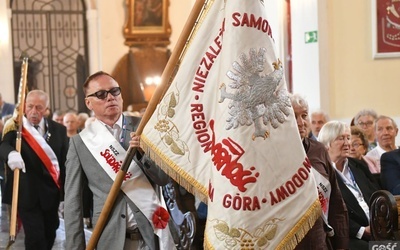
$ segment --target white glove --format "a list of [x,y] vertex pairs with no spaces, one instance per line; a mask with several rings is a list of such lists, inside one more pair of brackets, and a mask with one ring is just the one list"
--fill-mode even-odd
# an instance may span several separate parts
[[19,169],[21,169],[25,174],[25,165],[20,153],[16,151],[13,151],[9,153],[8,157],[8,161],[7,163],[8,165],[13,171],[18,168]]
[[58,208],[58,214],[59,218],[64,218],[64,201],[61,201]]

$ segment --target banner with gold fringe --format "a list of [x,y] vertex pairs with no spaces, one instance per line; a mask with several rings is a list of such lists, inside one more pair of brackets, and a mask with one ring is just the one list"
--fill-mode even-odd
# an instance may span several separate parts
[[206,3],[184,51],[176,74],[171,80],[171,84],[143,130],[141,142],[145,152],[174,179],[181,185],[208,204],[208,211],[204,246],[208,249],[293,249],[312,226],[321,213],[316,186],[300,139],[285,83],[282,64],[276,55],[273,34],[266,12],[265,0],[230,1],[211,0]]

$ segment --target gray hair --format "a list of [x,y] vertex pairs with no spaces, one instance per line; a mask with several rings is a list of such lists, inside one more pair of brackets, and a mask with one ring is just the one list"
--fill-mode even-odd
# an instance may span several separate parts
[[313,111],[310,116],[311,118],[313,114],[314,115],[322,115],[324,118],[326,122],[330,120],[329,115],[325,112],[322,110],[318,109],[318,110]]
[[78,118],[86,120],[88,117],[89,119],[89,115],[87,113],[83,112],[82,112],[78,114]]
[[358,121],[361,116],[369,116],[373,117],[373,120],[376,120],[378,117],[377,113],[374,110],[370,109],[364,109],[360,111],[355,115],[354,120],[354,124],[357,125],[358,125]]
[[350,131],[350,129],[349,125],[343,122],[339,121],[330,121],[325,124],[324,125],[321,129],[318,136],[318,141],[325,145],[326,148],[329,148],[331,143],[339,136],[343,134],[346,130]]
[[37,89],[33,90],[32,89],[29,93],[28,91],[27,97],[31,95],[36,95],[42,97],[45,101],[46,108],[50,107],[49,106],[50,98],[49,100],[49,95],[45,92],[41,90]]
[[289,94],[289,96],[292,106],[298,106],[304,108],[308,111],[309,109],[308,103],[301,95],[297,94]]
[[375,131],[377,128],[377,122],[380,120],[388,119],[391,120],[392,123],[395,129],[397,129],[398,128],[396,123],[394,119],[388,116],[382,115],[380,115],[377,119],[376,117],[375,124]]

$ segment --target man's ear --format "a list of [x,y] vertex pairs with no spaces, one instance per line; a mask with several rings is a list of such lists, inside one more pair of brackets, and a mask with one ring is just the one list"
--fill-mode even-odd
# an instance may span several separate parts
[[91,110],[92,110],[91,105],[91,103],[89,99],[87,98],[85,98],[85,103],[88,109]]

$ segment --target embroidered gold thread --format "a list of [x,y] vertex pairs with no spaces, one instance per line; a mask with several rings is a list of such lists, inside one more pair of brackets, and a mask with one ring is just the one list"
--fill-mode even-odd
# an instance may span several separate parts
[[[301,241],[314,224],[317,219],[321,216],[321,207],[319,201],[317,199],[287,235],[282,239],[275,249],[286,250],[294,249],[297,244]],[[241,234],[240,244],[230,248],[243,250],[248,249],[269,249],[268,241],[271,241],[275,237],[279,227],[278,223],[280,219],[276,218],[266,222],[254,232],[253,238],[250,237],[251,233],[241,228],[237,228]],[[231,230],[226,222],[219,220],[208,220],[207,223],[216,223],[217,227],[213,226],[214,231],[218,230],[220,234],[225,231],[226,237],[231,236],[230,234]],[[211,232],[206,232],[204,240],[204,249],[215,249],[213,245],[210,243],[209,234]],[[220,235],[218,235],[220,239],[224,238]],[[230,240],[228,244],[232,244]]]
[[173,92],[169,93],[165,98],[164,103],[161,103],[157,111],[157,116],[158,120],[154,127],[160,134],[160,139],[165,142],[166,145],[168,145],[172,153],[183,156],[187,152],[189,152],[189,148],[186,143],[182,139],[181,141],[178,128],[175,124],[171,119],[175,116],[175,108],[179,101],[179,91],[175,92],[177,93]]
[[274,218],[270,220],[265,222],[252,233],[242,228],[229,228],[227,222],[220,220],[216,219],[208,221],[211,223],[216,223],[213,227],[215,235],[217,239],[223,242],[225,248],[230,249],[237,247],[243,250],[246,249],[261,249],[269,245],[269,241],[273,240],[275,236],[278,229],[278,223],[284,220],[279,218]]

